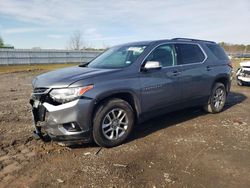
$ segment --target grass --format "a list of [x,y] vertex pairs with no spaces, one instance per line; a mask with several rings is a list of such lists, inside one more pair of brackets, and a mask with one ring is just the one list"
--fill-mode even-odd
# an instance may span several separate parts
[[36,65],[4,65],[0,66],[0,74],[3,73],[10,73],[21,72],[38,71],[48,71],[52,70],[66,67],[78,65],[76,64],[40,64]]

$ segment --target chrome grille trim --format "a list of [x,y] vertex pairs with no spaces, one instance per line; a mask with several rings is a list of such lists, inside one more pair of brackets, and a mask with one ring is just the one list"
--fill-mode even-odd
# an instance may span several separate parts
[[49,93],[47,92],[51,89],[47,88],[34,88],[33,93],[34,94],[42,94]]

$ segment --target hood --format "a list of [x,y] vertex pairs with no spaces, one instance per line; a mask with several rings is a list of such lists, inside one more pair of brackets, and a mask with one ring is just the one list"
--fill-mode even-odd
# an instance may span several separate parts
[[250,67],[250,61],[244,61],[246,62],[241,62],[240,65],[242,67]]
[[70,67],[48,72],[40,75],[35,78],[32,83],[34,89],[35,88],[41,88],[39,87],[49,88],[53,87],[54,88],[67,87],[73,83],[77,81],[92,77],[99,76],[97,75],[109,73],[118,71],[115,69],[97,69],[85,67],[73,66],[75,67]]
[[245,61],[247,62],[241,62],[240,65],[243,70],[250,71],[250,61]]

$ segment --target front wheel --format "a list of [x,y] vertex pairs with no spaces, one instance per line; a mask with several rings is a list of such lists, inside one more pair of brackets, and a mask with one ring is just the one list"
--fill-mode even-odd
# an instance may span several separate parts
[[212,113],[216,113],[221,112],[225,104],[226,100],[226,95],[227,97],[226,90],[224,84],[220,83],[217,83],[213,86],[210,97],[209,98],[208,104],[204,106],[204,109],[208,112]]
[[126,101],[119,99],[112,99],[103,104],[99,106],[95,114],[95,116],[93,120],[93,136],[95,141],[99,146],[106,147],[113,147],[119,145],[125,141],[129,135],[133,127],[134,121],[134,113],[132,107]]

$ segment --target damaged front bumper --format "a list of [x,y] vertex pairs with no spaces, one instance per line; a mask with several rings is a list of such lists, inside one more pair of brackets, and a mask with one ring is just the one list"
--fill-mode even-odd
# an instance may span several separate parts
[[250,68],[248,68],[242,67],[238,69],[236,73],[236,76],[237,82],[243,84],[243,83],[246,84],[250,84]]
[[40,94],[33,93],[29,103],[32,105],[32,111],[34,122],[35,132],[39,137],[44,138],[44,134],[53,140],[58,141],[77,141],[90,142],[92,139],[91,119],[92,109],[94,101],[88,98],[78,99],[67,103],[61,104],[57,104],[53,103],[49,97],[48,93],[44,93]]

